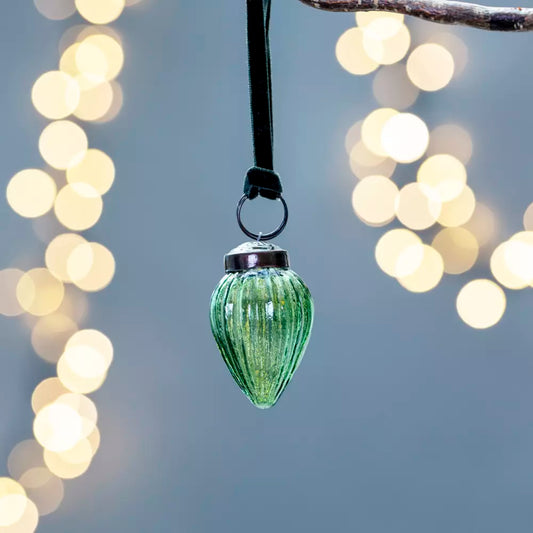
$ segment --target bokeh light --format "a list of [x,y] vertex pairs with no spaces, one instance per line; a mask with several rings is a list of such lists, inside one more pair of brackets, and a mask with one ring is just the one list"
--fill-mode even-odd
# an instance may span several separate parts
[[411,39],[409,31],[405,25],[400,25],[393,34],[388,27],[382,31],[383,25],[379,24],[379,20],[377,20],[365,27],[363,35],[363,47],[368,57],[377,63],[383,65],[390,65],[396,63],[404,58],[410,48]]
[[468,64],[468,48],[464,41],[457,35],[447,31],[442,32],[433,33],[431,37],[431,42],[442,45],[452,54],[454,61],[454,77],[456,77],[462,73]]
[[54,403],[59,398],[63,395],[71,392],[65,387],[57,377],[51,377],[53,378],[48,378],[39,383],[32,394],[31,402],[33,411],[36,415],[44,408],[49,405]]
[[84,243],[78,245],[70,254],[68,258],[67,265],[68,274],[73,283],[81,289],[88,292],[94,292],[102,290],[112,281],[115,271],[115,261],[112,253],[104,246],[98,243]]
[[373,92],[376,99],[380,105],[399,110],[403,110],[414,104],[419,94],[419,90],[410,81],[403,65],[398,64],[381,68],[375,75],[373,83]]
[[361,127],[361,138],[364,144],[369,151],[376,155],[384,158],[390,156],[383,144],[382,139],[383,129],[390,119],[398,114],[397,110],[390,108],[381,108],[373,111],[365,118]]
[[[119,35],[109,28],[101,28],[96,33],[93,26],[86,27],[82,26],[80,30],[76,28],[74,32],[65,36],[65,41],[70,43],[62,54],[59,67],[61,71],[75,79],[81,90],[81,101],[76,110],[76,115],[83,119],[99,120],[117,106],[115,100],[119,100],[118,107],[121,106],[122,96],[115,83],[111,84],[107,83],[115,80],[122,69],[124,62],[124,54]],[[100,112],[97,117],[95,108],[99,108]],[[103,88],[98,87],[103,84]]]
[[56,278],[46,268],[35,268],[25,273],[20,279],[17,285],[16,292],[17,299],[21,307],[27,312],[36,316],[42,316],[50,314],[56,311],[60,306],[63,300],[64,294],[64,287],[62,282]]
[[[78,355],[81,358],[89,355],[95,351],[87,347],[76,347],[71,349],[67,349],[58,362],[57,369],[57,374],[62,383],[70,392],[82,394],[89,394],[99,389],[104,383],[108,375],[104,372],[98,375],[88,376],[78,372],[70,366],[69,362],[65,355],[73,358]],[[90,363],[92,359],[88,357]]]
[[75,116],[81,120],[88,121],[96,121],[104,118],[111,108],[114,96],[113,89],[109,82],[105,81],[92,87],[86,89],[81,92],[79,103],[74,112]]
[[352,199],[352,206],[357,216],[365,223],[372,226],[382,226],[387,224],[393,220],[395,216],[395,211],[396,199],[399,192],[397,186],[389,178],[382,176],[368,176],[358,183],[353,192]]
[[67,340],[79,329],[77,324],[70,316],[57,312],[50,315],[40,318],[35,324],[32,330],[31,339],[32,345],[36,353],[43,359],[51,363],[56,363],[63,352]]
[[81,85],[83,89],[88,89],[106,81],[108,72],[110,67],[104,50],[97,45],[90,42],[87,39],[82,41],[75,46],[75,50],[74,61],[76,70],[83,76],[85,83]]
[[53,122],[44,129],[39,140],[39,150],[44,160],[52,167],[63,170],[78,163],[82,160],[88,148],[88,140],[86,135],[82,128],[73,122],[64,120]]
[[350,73],[356,75],[366,75],[378,68],[379,64],[368,56],[365,50],[363,42],[364,38],[364,32],[359,28],[350,28],[341,35],[336,46],[336,57],[341,66]]
[[501,287],[492,281],[487,279],[478,279],[470,282],[463,287],[459,293],[456,304],[459,315],[464,322],[472,328],[481,329],[490,328],[499,322],[503,316],[506,308],[506,297],[504,292]]
[[1,529],[3,533],[33,533],[37,529],[39,522],[39,513],[37,508],[33,501],[27,499],[24,513],[18,521],[10,526]]
[[107,367],[111,366],[114,354],[113,346],[109,338],[100,331],[92,329],[86,329],[76,332],[68,341],[66,347],[68,349],[75,347],[83,346],[91,348],[99,352],[106,362]]
[[28,497],[36,506],[40,516],[45,516],[55,512],[63,501],[64,493],[64,485],[61,479],[57,477],[46,467],[37,467],[28,470],[20,477],[19,481],[24,487]]
[[[81,421],[81,438],[85,438],[89,437],[96,427],[98,415],[96,407],[93,401],[83,394],[69,393],[60,396],[54,404],[64,405],[69,407],[79,414]],[[63,450],[55,450],[59,452]]]
[[93,24],[109,24],[118,18],[121,14],[125,6],[125,0],[75,0],[76,7],[81,16]]
[[361,132],[362,120],[359,120],[352,125],[347,132],[345,136],[344,146],[347,154],[349,155],[353,149],[356,144],[360,141],[361,137]]
[[437,192],[442,202],[449,202],[459,196],[462,192],[466,184],[467,178],[467,173],[465,167],[458,159],[451,155],[447,154],[437,154],[426,159],[419,168],[417,175],[417,179],[419,183],[427,185]]
[[51,20],[63,20],[68,18],[76,12],[76,8],[73,0],[34,0],[35,7],[43,16]]
[[432,130],[430,137],[430,141],[427,152],[428,156],[448,153],[454,156],[465,165],[469,162],[472,156],[473,148],[473,143],[470,134],[461,126],[454,124],[444,124]]
[[475,264],[478,258],[479,252],[479,245],[474,235],[466,229],[458,227],[443,228],[434,238],[432,243],[432,247],[439,252],[444,262],[444,272],[448,274],[458,275],[469,271]]
[[350,167],[354,175],[360,179],[373,175],[382,175],[386,177],[391,177],[393,174],[396,167],[396,162],[387,157],[379,156],[367,149],[365,145],[362,141],[358,141],[350,152]]
[[96,454],[100,446],[101,442],[101,437],[100,432],[97,426],[96,425],[94,429],[92,432],[87,438],[88,441],[91,446],[94,455]]
[[[71,28],[72,32],[70,40],[66,41],[69,45],[75,42],[81,42],[94,35],[105,35],[111,37],[122,49],[122,39],[121,35],[115,27],[89,24],[81,24]],[[105,52],[105,46],[101,47]],[[64,39],[67,39],[66,34]],[[64,46],[65,49],[67,46]]]
[[115,178],[115,167],[113,161],[107,154],[100,150],[94,149],[89,149],[81,161],[67,170],[66,174],[68,183],[86,183],[90,185],[101,195],[105,194],[111,187]]
[[533,231],[533,203],[531,203],[527,208],[524,213],[523,219],[523,223],[524,229],[529,231]]
[[368,169],[374,168],[382,164],[387,158],[386,156],[377,155],[375,152],[370,151],[362,141],[360,141],[355,144],[350,152],[350,160],[355,164],[359,165]]
[[[70,43],[62,52],[59,62],[59,70],[69,75],[73,78],[76,79],[80,72],[76,64],[76,53],[79,47],[80,43],[75,38],[75,42]],[[68,36],[68,40],[70,41],[72,37],[70,33],[71,30],[76,30],[74,31],[76,38],[79,33],[79,27],[76,26],[67,30]]]
[[452,55],[444,46],[433,43],[427,43],[419,46],[412,51],[407,62],[407,73],[413,84],[422,90],[427,91],[436,91],[442,89],[450,82],[453,77],[454,71],[454,60]]
[[80,101],[80,88],[75,79],[65,72],[57,71],[50,71],[40,76],[35,83],[32,90],[32,101],[37,111],[42,115],[49,119],[56,120],[65,118],[74,112]]
[[422,230],[430,227],[435,224],[441,214],[442,204],[438,196],[431,187],[424,184],[412,182],[406,185],[401,189],[395,203],[395,209],[398,219],[407,227],[414,230]]
[[98,221],[102,213],[103,207],[102,199],[97,190],[87,183],[78,182],[69,184],[62,188],[59,192],[56,199],[54,207],[55,213],[60,223],[70,230],[79,231],[85,230],[95,225]]
[[106,374],[109,367],[109,363],[106,359],[103,354],[91,347],[83,345],[67,347],[62,356],[66,364],[74,373],[83,378],[93,378],[100,377]]
[[449,227],[455,227],[464,225],[470,220],[474,213],[476,206],[475,196],[471,188],[467,186],[465,186],[460,194],[452,200],[442,204],[441,212],[438,218],[438,221],[441,225]]
[[497,225],[496,218],[492,210],[484,204],[477,202],[473,215],[470,219],[464,226],[467,229],[475,236],[480,246],[483,246],[493,240],[497,231]]
[[512,241],[517,241],[522,242],[528,245],[533,246],[533,231],[520,231],[520,232],[513,234],[510,239]]
[[95,430],[97,419],[97,411],[93,402],[88,398],[80,394],[69,393],[60,395],[53,403],[48,404],[37,412],[34,422],[34,432],[36,440],[47,450],[58,453],[70,451],[81,441],[86,438]]
[[101,49],[94,45],[88,45],[82,47],[83,42],[75,42],[64,51],[60,59],[59,66],[60,70],[74,78],[78,84],[81,90],[86,90],[96,86],[105,81],[105,76],[108,69],[107,61],[104,53]]
[[386,154],[399,163],[411,163],[421,158],[426,151],[429,141],[429,132],[427,126],[420,118],[413,114],[409,113],[400,113],[389,118],[385,124],[381,133],[381,143]]
[[517,274],[514,270],[510,262],[515,258],[519,257],[520,249],[520,244],[517,251],[516,247],[513,251],[513,245],[508,241],[500,244],[491,254],[490,265],[492,274],[497,281],[506,288],[517,290],[526,288],[529,285],[528,280]]
[[23,517],[28,501],[24,488],[17,482],[11,478],[3,477],[0,480],[0,527],[8,527],[16,523]]
[[110,83],[111,88],[113,92],[113,97],[111,105],[109,109],[106,114],[99,118],[93,122],[100,123],[106,123],[111,121],[115,119],[121,111],[123,106],[124,97],[122,87],[116,80],[112,80]]
[[508,242],[505,249],[505,258],[508,266],[511,272],[518,277],[524,279],[529,286],[533,280],[533,246],[526,240],[520,238],[512,237]]
[[407,290],[417,293],[428,292],[437,286],[442,278],[444,270],[444,265],[443,260],[439,252],[430,246],[426,245],[414,245],[403,251],[398,260],[399,264],[397,274],[399,274],[400,269],[405,271],[405,266],[399,266],[406,263],[418,265],[413,272],[402,276],[397,275],[399,283]]
[[425,252],[425,245],[421,242],[419,242],[403,249],[398,257],[397,261],[396,261],[395,276],[398,279],[409,276],[415,273],[422,264]]
[[392,277],[396,277],[398,270],[398,263],[403,253],[410,247],[420,245],[422,241],[418,235],[410,230],[397,228],[389,231],[380,238],[376,246],[375,256],[378,266],[387,274]]
[[43,453],[42,447],[33,439],[29,439],[18,443],[12,450],[8,457],[7,466],[10,476],[14,479],[19,479],[30,469],[42,467],[44,466]]
[[[120,73],[124,64],[124,52],[121,44],[117,37],[107,34],[99,32],[88,35],[82,42],[90,46],[93,46],[99,49],[103,54],[105,58],[106,69],[104,76],[105,80],[110,81],[116,78]],[[79,34],[83,36],[86,29]]]
[[59,403],[55,402],[46,406],[37,413],[34,423],[34,432],[36,440],[46,449],[57,452],[66,451],[75,446],[83,437],[82,431],[83,423],[80,414],[72,407],[63,403]]
[[57,369],[59,378],[64,386],[73,392],[87,394],[97,390],[104,382],[113,359],[113,347],[107,336],[96,330],[81,330],[73,335],[66,344],[64,352],[59,361]]
[[491,257],[491,269],[494,276],[503,286],[512,289],[522,289],[533,283],[533,233],[529,232],[521,232],[516,234],[509,240],[499,245],[494,251]]
[[53,206],[57,190],[55,182],[46,172],[38,169],[28,169],[17,173],[11,179],[8,184],[6,194],[8,203],[13,210],[20,216],[28,218],[35,218],[43,215],[50,211]]
[[81,244],[87,243],[81,235],[74,233],[63,233],[52,239],[46,249],[45,256],[45,263],[47,268],[55,277],[64,282],[73,282],[68,272],[67,265],[70,256],[74,249]]
[[79,477],[87,471],[93,458],[93,450],[87,438],[79,440],[74,447],[66,451],[60,452],[56,452],[49,450],[44,450],[44,460],[48,469],[56,476],[63,479],[73,479]]

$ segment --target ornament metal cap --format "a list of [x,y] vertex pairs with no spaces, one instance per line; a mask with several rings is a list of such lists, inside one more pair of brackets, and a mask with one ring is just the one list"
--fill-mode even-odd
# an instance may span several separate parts
[[230,251],[224,258],[225,268],[226,273],[236,272],[240,272],[256,268],[276,268],[287,269],[290,267],[289,256],[287,251],[273,244],[264,242],[247,242]]

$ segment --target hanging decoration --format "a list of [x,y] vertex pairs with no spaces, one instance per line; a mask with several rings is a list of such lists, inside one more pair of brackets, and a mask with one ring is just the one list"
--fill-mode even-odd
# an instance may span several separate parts
[[[270,65],[269,32],[271,0],[247,0],[249,64],[251,108],[255,165],[248,172],[245,180],[244,191],[237,208],[237,220],[242,231],[255,242],[246,242],[228,253],[225,258],[226,274],[215,289],[211,299],[210,318],[212,331],[223,358],[237,384],[256,407],[263,409],[270,408],[276,403],[290,381],[304,354],[311,332],[313,320],[313,303],[309,290],[299,276],[290,269],[288,252],[268,242],[282,233],[288,220],[288,207],[283,197],[280,177],[273,171],[273,122]],[[241,218],[241,211],[245,202],[259,196],[281,202],[284,209],[283,221],[274,232],[267,234],[255,234],[247,229]]]

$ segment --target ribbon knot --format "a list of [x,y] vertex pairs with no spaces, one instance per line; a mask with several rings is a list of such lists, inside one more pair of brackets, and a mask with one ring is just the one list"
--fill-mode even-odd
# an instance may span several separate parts
[[248,170],[245,180],[244,187],[244,194],[250,199],[254,199],[259,195],[268,199],[274,200],[280,197],[283,191],[280,176],[272,170],[254,166]]

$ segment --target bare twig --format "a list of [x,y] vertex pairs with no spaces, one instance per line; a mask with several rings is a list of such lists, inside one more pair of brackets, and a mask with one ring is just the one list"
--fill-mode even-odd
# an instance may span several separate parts
[[455,1],[439,0],[299,0],[305,4],[321,10],[341,12],[362,11],[383,11],[394,12],[417,17],[429,21],[438,23],[463,25],[486,30],[524,32],[533,30],[533,8],[491,7]]

